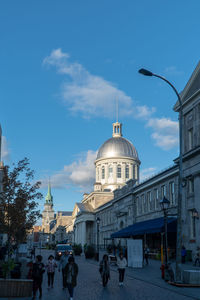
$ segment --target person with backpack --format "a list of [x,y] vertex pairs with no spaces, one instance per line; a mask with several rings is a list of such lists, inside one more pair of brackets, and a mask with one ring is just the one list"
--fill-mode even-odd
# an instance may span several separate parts
[[74,257],[72,256],[70,256],[68,260],[68,262],[66,266],[65,265],[64,273],[65,271],[66,284],[69,292],[70,298],[70,300],[73,300],[74,287],[77,285],[78,265],[75,262]]
[[51,285],[51,288],[53,288],[54,280],[55,269],[57,266],[56,261],[55,263],[54,256],[52,255],[50,255],[48,259],[48,261],[46,265],[48,278],[48,289],[49,289]]
[[41,255],[37,255],[36,257],[36,261],[33,265],[32,275],[33,283],[33,295],[32,300],[34,300],[36,296],[37,290],[39,290],[39,297],[41,300],[42,296],[42,286],[43,274],[45,271],[45,267],[43,263],[42,262],[42,257]]

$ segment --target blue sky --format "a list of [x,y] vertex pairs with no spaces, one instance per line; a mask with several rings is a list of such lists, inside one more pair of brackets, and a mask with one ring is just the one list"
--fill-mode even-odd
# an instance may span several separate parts
[[[115,109],[116,98],[119,103],[119,119],[123,124],[123,136],[130,140],[137,149],[141,163],[141,178],[170,166],[178,154],[178,116],[172,109],[177,98],[171,88],[157,78],[145,77],[137,73],[139,68],[144,67],[164,76],[174,84],[179,92],[183,89],[199,60],[199,51],[200,47],[199,34],[200,22],[199,17],[200,1],[193,1],[129,0],[125,1],[103,0],[86,0],[82,1],[58,0],[29,1],[2,0],[0,4],[0,121],[3,133],[3,160],[7,165],[26,157],[30,158],[31,166],[35,171],[35,178],[43,181],[42,192],[46,195],[48,178],[50,177],[55,210],[73,210],[75,202],[81,201],[83,193],[91,190],[94,179],[94,170],[93,163],[98,149],[112,134],[112,123],[116,120]],[[42,201],[39,208],[43,207]]]

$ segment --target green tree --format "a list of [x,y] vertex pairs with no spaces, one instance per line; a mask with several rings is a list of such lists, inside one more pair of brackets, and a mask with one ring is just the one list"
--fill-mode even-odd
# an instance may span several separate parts
[[10,245],[10,240],[14,241],[16,245],[25,241],[27,233],[33,226],[37,220],[40,216],[40,212],[37,208],[38,204],[36,200],[42,199],[42,194],[38,190],[40,187],[40,182],[33,183],[34,175],[34,171],[30,169],[29,162],[28,158],[23,158],[25,159],[21,160],[11,168],[8,165],[3,168],[2,184],[2,188],[0,194],[0,231],[7,234],[8,238],[8,245]]

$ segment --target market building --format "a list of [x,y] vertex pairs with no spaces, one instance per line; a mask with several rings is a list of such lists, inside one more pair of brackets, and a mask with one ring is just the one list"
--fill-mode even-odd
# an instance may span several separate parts
[[[73,212],[72,219],[73,226],[70,228],[74,234],[74,241],[83,245],[86,243],[97,245],[97,226],[96,219],[100,220],[99,229],[99,240],[101,247],[113,242],[126,245],[126,239],[140,237],[154,249],[159,249],[162,237],[163,229],[163,211],[161,210],[159,202],[165,196],[170,202],[170,207],[167,214],[174,216],[167,221],[171,224],[171,232],[169,232],[169,245],[175,252],[175,244],[177,204],[178,194],[179,158],[175,158],[173,166],[148,179],[143,182],[139,182],[139,167],[140,163],[137,152],[131,143],[126,147],[126,142],[119,143],[115,142],[115,137],[121,138],[121,124],[117,122],[113,124],[113,137],[104,143],[102,147],[99,149],[95,163],[96,171],[96,181],[93,192],[83,198],[82,202],[76,204]],[[200,181],[200,62],[193,73],[181,94],[180,94],[183,106],[183,122],[182,124],[183,136],[182,144],[183,148],[183,178],[182,185],[183,189],[182,206],[182,234],[181,239],[182,243],[188,250],[195,251],[196,247],[200,245],[200,222],[199,218],[200,206],[200,193],[199,189]],[[132,230],[125,238],[121,233],[134,224],[137,224],[137,228],[133,226]],[[180,108],[178,102],[174,106],[174,111],[179,112]],[[156,227],[153,232],[148,229],[150,225]],[[114,150],[116,146],[117,152],[116,156]],[[127,165],[130,170],[126,172]],[[142,230],[140,226],[144,226]]]

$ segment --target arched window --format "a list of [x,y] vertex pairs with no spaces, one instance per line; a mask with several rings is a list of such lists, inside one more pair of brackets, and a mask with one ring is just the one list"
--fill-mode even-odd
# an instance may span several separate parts
[[121,178],[121,165],[118,165],[117,168],[117,178]]
[[125,172],[125,178],[128,179],[129,179],[129,165],[126,165]]
[[105,179],[105,167],[103,165],[102,170],[102,179]]
[[112,177],[113,175],[113,169],[112,165],[109,165],[108,172],[108,177]]

